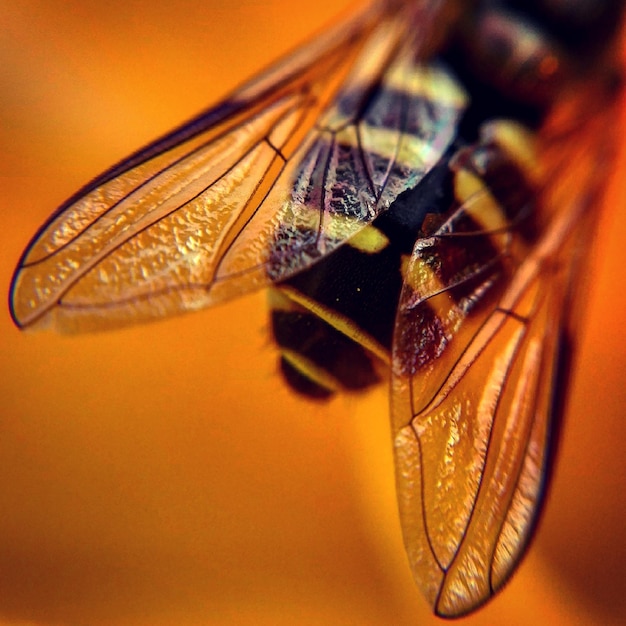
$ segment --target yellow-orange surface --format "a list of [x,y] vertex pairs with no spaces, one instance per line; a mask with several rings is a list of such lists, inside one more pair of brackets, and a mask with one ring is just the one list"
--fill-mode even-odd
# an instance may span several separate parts
[[[275,373],[276,353],[268,338],[264,293],[213,310],[114,333],[68,338],[49,333],[21,334],[12,324],[6,309],[0,312],[0,626],[87,626],[326,625],[429,625],[437,622],[414,587],[405,560],[396,513],[386,391],[312,406],[288,393]],[[0,291],[7,293],[12,269],[27,241],[56,205],[110,164],[209,104],[331,19],[348,2],[246,2],[66,1],[18,0],[0,5]],[[626,453],[626,336],[624,331],[626,244],[626,151],[622,151],[601,224],[589,305],[555,478],[543,522],[531,552],[508,588],[485,609],[461,622],[470,625],[602,625],[623,623],[626,612]]]

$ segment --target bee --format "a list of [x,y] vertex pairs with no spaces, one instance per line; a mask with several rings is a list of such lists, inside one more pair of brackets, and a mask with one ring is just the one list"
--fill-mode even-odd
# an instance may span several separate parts
[[502,588],[518,565],[533,534],[545,496],[563,405],[587,256],[598,215],[597,210],[615,147],[614,123],[620,88],[616,43],[622,2],[492,1],[374,0],[231,94],[224,101],[110,168],[65,202],[37,232],[20,259],[11,285],[10,312],[19,328],[53,327],[65,333],[104,330],[198,310],[268,286],[273,337],[280,351],[280,371],[295,391],[319,401],[341,391],[361,391],[390,377],[392,430],[399,508],[406,549],[415,580],[437,615],[456,618],[477,609]]

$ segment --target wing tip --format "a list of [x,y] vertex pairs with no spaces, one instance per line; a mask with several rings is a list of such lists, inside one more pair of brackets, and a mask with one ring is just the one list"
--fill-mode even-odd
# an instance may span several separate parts
[[18,329],[22,330],[27,327],[28,324],[20,319],[17,309],[17,299],[16,295],[18,290],[18,281],[22,266],[22,262],[20,261],[13,274],[11,280],[8,295],[8,308],[10,316],[13,322]]

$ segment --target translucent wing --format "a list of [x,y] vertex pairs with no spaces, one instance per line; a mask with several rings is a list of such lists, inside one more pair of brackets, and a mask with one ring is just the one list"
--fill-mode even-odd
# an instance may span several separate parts
[[[540,153],[547,166],[537,183],[539,188],[533,220],[540,234],[523,236],[521,225],[502,227],[489,216],[490,202],[481,191],[465,203],[431,238],[418,241],[405,277],[397,321],[393,360],[392,419],[399,504],[406,548],[415,579],[439,616],[462,616],[484,603],[506,582],[520,560],[537,521],[548,467],[550,443],[559,396],[558,380],[563,376],[563,359],[569,351],[572,302],[581,252],[587,250],[595,219],[592,208],[597,201],[605,164],[606,120],[599,119],[585,133],[553,134]],[[464,274],[454,273],[455,247],[461,238],[476,261]],[[485,227],[480,231],[462,232],[461,225],[468,216]]]
[[[389,2],[373,4],[233,94],[226,101],[107,171],[63,205],[42,228],[24,253],[14,276],[11,297],[11,312],[18,326],[51,325],[67,332],[112,327],[201,308],[290,276],[337,247],[389,206],[400,192],[416,185],[450,143],[465,98],[440,69],[419,62],[430,24],[429,9],[408,8],[391,10]],[[427,96],[436,82],[439,95],[435,105]]]

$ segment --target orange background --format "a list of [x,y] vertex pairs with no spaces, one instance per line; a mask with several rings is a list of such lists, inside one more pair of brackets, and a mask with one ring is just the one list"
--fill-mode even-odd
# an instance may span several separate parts
[[[413,586],[402,549],[395,504],[385,389],[363,398],[340,398],[327,405],[312,405],[289,394],[275,374],[276,351],[268,339],[264,295],[259,294],[211,311],[108,334],[67,338],[50,333],[25,335],[13,327],[6,311],[0,315],[0,625],[189,626],[217,624],[424,625],[438,623]],[[116,2],[20,0],[0,6],[0,291],[7,292],[13,267],[30,236],[59,203],[105,167],[207,105],[328,21],[346,2],[326,1],[294,10],[292,1],[155,2],[126,0]],[[626,345],[624,334],[626,244],[625,185],[617,174],[603,218],[592,295],[553,489],[534,548],[505,592],[463,624],[617,624],[626,614],[625,455]],[[626,172],[623,149],[618,171]]]

